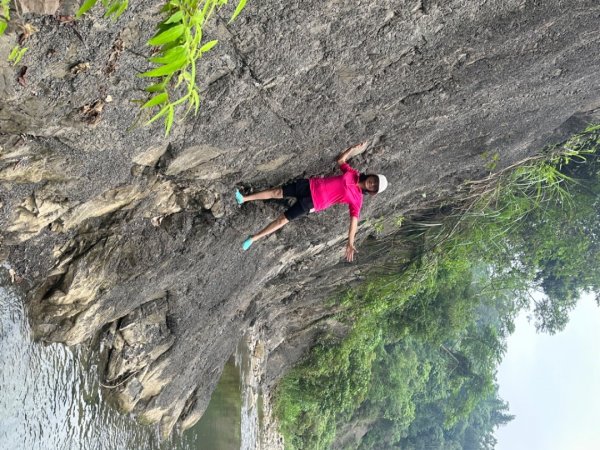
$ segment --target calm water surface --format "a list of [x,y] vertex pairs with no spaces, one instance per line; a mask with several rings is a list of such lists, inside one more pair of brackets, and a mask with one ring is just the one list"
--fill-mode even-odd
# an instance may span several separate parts
[[255,450],[258,421],[256,409],[241,400],[248,388],[241,385],[239,367],[243,368],[246,357],[238,352],[236,359],[227,365],[204,418],[195,426],[181,435],[161,443],[155,427],[142,426],[131,417],[119,414],[105,403],[99,390],[96,355],[76,348],[72,350],[58,344],[44,345],[33,343],[22,300],[11,288],[0,286],[0,449],[48,450],[61,449],[69,450],[118,449],[129,450],[142,449]]

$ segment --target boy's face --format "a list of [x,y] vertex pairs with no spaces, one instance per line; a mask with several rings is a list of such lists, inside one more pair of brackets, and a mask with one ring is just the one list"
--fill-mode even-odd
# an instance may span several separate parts
[[369,193],[369,194],[373,195],[377,193],[379,188],[379,181],[378,177],[374,175],[371,175],[366,178],[365,183],[365,187]]

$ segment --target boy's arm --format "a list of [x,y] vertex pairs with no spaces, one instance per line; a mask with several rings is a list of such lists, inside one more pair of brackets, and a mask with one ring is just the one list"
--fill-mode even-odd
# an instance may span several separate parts
[[339,154],[336,161],[340,166],[345,163],[346,163],[348,159],[361,153],[367,148],[368,144],[365,140],[365,142],[359,144],[348,148]]
[[356,249],[354,246],[354,241],[357,230],[358,224],[358,217],[351,217],[348,235],[348,240],[345,251],[345,256],[348,262],[353,262],[354,253],[358,251]]

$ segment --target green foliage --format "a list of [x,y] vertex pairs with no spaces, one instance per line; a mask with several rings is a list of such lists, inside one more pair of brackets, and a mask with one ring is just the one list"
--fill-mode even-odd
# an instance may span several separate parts
[[[0,0],[0,36],[2,36],[5,32],[8,27],[8,24],[10,20],[10,0]],[[7,59],[9,63],[10,62],[15,66],[18,64],[26,52],[27,52],[28,48],[16,45],[11,51]]]
[[4,34],[8,26],[10,19],[10,0],[0,0],[0,36]]
[[[277,386],[275,408],[288,449],[328,449],[337,437],[347,449],[474,449],[495,447],[494,428],[511,420],[506,403],[499,399],[495,382],[496,369],[506,350],[506,339],[514,330],[514,318],[524,307],[532,310],[539,330],[552,333],[561,330],[582,291],[600,293],[600,223],[597,218],[600,207],[600,127],[592,127],[547,153],[491,175],[483,182],[470,184],[459,205],[441,223],[405,226],[399,231],[414,247],[414,258],[391,274],[373,276],[367,285],[347,293],[339,302],[343,310],[339,319],[351,325],[350,333],[342,340],[323,337],[309,355]],[[367,428],[366,434],[356,441],[347,431],[351,428]]]
[[[105,10],[104,18],[111,18],[115,20],[122,15],[128,6],[128,0],[100,0]],[[94,7],[98,0],[86,0],[79,9],[76,14],[76,18],[80,18],[86,13],[93,7]]]
[[481,156],[486,162],[485,166],[487,170],[491,172],[491,171],[496,170],[495,169],[497,165],[500,160],[499,153],[497,152],[490,156],[488,152],[484,152]]
[[26,47],[21,47],[17,44],[11,51],[11,52],[8,57],[8,61],[10,62],[15,66],[19,63],[26,52],[27,52],[28,48]]
[[394,216],[393,222],[396,227],[399,228],[402,226],[405,220],[405,218],[403,215],[399,215],[395,217]]
[[[142,108],[157,108],[158,110],[145,124],[150,124],[160,118],[164,119],[165,131],[168,135],[173,124],[176,108],[181,105],[188,105],[184,115],[193,111],[195,115],[199,109],[200,101],[199,89],[196,83],[196,67],[197,61],[217,44],[218,40],[203,41],[203,26],[216,10],[226,4],[229,0],[170,0],[163,9],[166,17],[158,26],[158,30],[152,39],[148,40],[148,45],[160,48],[157,56],[150,59],[157,67],[141,74],[140,77],[159,78],[145,90],[155,95],[142,105]],[[230,21],[234,20],[245,6],[245,0],[241,0],[238,5]],[[185,87],[182,92],[178,89],[183,83]]]
[[367,219],[365,223],[366,227],[372,227],[376,234],[382,234],[385,229],[385,218],[383,217],[378,217],[380,218],[371,219]]
[[[508,405],[498,397],[498,387],[494,386],[492,393],[480,400],[468,416],[460,420],[450,428],[442,426],[441,412],[436,403],[419,398],[416,419],[411,423],[409,428],[399,442],[400,448],[409,450],[452,449],[469,450],[473,449],[492,450],[496,446],[496,441],[493,435],[494,428],[507,423],[514,418],[508,412]],[[378,429],[372,429],[369,434],[376,433]]]
[[[418,404],[415,399],[418,393],[434,392],[445,405],[440,420],[448,426],[471,411],[479,398],[488,394],[492,386],[494,363],[502,352],[489,353],[502,347],[493,340],[497,335],[488,332],[487,327],[479,327],[471,320],[475,294],[467,260],[448,261],[436,254],[419,266],[413,265],[400,276],[390,276],[373,281],[357,295],[348,294],[342,302],[347,306],[346,320],[352,320],[354,326],[349,336],[340,343],[322,339],[306,361],[287,375],[278,388],[276,409],[289,448],[326,449],[330,446],[342,422],[372,423],[390,445],[399,440],[415,418]],[[383,448],[378,432],[368,434],[373,445],[363,442],[360,448]]]
[[[165,134],[169,134],[174,122],[176,109],[181,106],[186,107],[184,117],[192,111],[196,114],[200,105],[199,87],[196,82],[197,61],[217,44],[218,40],[203,41],[203,27],[217,10],[227,4],[229,0],[168,0],[162,9],[165,19],[157,25],[157,33],[146,43],[151,47],[157,48],[155,55],[148,60],[158,66],[140,74],[141,78],[157,78],[145,90],[153,96],[142,104],[141,109],[155,109],[154,115],[145,122],[147,126],[160,119],[164,120]],[[105,17],[118,18],[127,8],[129,0],[100,0],[105,9]],[[87,13],[99,0],[86,0],[76,14],[77,19]],[[247,0],[240,0],[229,22],[235,20],[245,7]]]
[[[552,333],[562,330],[568,319],[568,314],[582,291],[596,292],[600,283],[598,273],[590,269],[598,266],[600,256],[597,229],[598,196],[600,188],[597,172],[599,163],[597,151],[600,146],[600,132],[589,129],[566,142],[545,159],[537,159],[526,162],[511,172],[493,180],[492,186],[484,189],[476,188],[475,193],[483,192],[455,221],[454,228],[457,232],[448,238],[445,244],[447,248],[466,247],[481,261],[485,262],[497,276],[493,282],[512,295],[514,301],[524,305],[533,304],[537,327],[541,331]],[[543,294],[541,300],[532,297],[531,292],[536,290]]]
[[339,420],[349,420],[357,403],[364,401],[369,388],[371,377],[371,367],[376,354],[376,350],[381,343],[381,332],[375,327],[371,327],[376,333],[370,333],[366,330],[357,328],[342,342],[337,345],[329,338],[324,337],[321,343],[314,348],[311,354],[309,363],[290,372],[280,387],[280,396],[276,408],[283,427],[287,430],[294,430],[294,434],[288,433],[288,443],[293,448],[327,449],[335,437],[336,425]]

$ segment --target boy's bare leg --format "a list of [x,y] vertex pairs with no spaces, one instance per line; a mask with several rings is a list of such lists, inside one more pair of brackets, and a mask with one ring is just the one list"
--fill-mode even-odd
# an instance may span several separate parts
[[258,200],[277,199],[283,199],[283,189],[280,187],[278,187],[248,195],[243,195],[243,202]]
[[251,237],[252,243],[278,230],[290,222],[282,213],[278,218],[273,221],[262,230],[256,234]]

